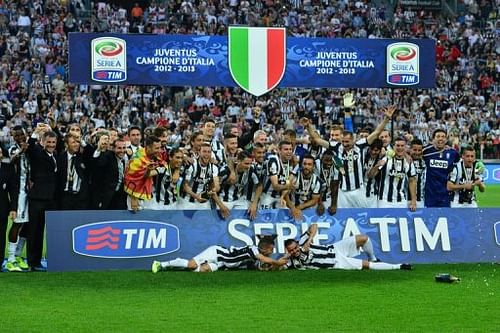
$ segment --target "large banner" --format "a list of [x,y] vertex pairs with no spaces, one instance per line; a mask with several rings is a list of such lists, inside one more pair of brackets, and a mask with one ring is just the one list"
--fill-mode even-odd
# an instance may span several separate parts
[[500,164],[486,163],[485,166],[485,171],[484,175],[483,180],[486,184],[500,184]]
[[123,84],[179,86],[238,86],[258,96],[277,86],[281,87],[384,88],[432,88],[435,84],[435,41],[428,39],[394,40],[380,39],[286,38],[285,29],[231,27],[229,36],[119,34],[71,33],[69,37],[69,74],[71,83],[88,84]]
[[329,244],[354,234],[365,233],[372,239],[377,256],[384,261],[392,263],[446,263],[469,262],[500,262],[500,209],[426,209],[413,212],[403,209],[342,209],[334,216],[317,216],[312,209],[304,213],[304,221],[298,223],[291,218],[287,210],[277,210],[261,211],[256,221],[249,221],[245,211],[233,211],[229,220],[221,220],[216,211],[144,211],[134,214],[127,211],[60,211],[47,213],[48,271],[106,270],[113,269],[149,269],[153,260],[168,260],[178,257],[191,258],[211,245],[242,246],[255,243],[257,234],[277,234],[275,257],[284,253],[284,240],[297,237],[312,223],[318,223],[319,231],[315,239],[316,244]]

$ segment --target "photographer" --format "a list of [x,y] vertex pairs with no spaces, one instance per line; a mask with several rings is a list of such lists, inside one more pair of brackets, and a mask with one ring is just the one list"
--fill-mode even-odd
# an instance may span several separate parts
[[475,160],[475,150],[471,147],[465,147],[462,154],[462,159],[457,163],[455,165],[449,176],[447,184],[447,188],[450,192],[451,207],[462,208],[478,208],[475,196],[474,189],[476,185],[480,192],[484,192],[485,188],[482,178],[482,171],[478,166]]

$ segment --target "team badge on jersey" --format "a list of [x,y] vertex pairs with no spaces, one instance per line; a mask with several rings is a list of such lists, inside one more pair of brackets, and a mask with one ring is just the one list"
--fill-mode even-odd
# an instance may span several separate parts
[[229,59],[229,68],[233,79],[244,90],[256,96],[260,96],[270,91],[278,85],[284,75],[286,66],[286,32],[285,28],[269,28],[229,27],[228,39]]

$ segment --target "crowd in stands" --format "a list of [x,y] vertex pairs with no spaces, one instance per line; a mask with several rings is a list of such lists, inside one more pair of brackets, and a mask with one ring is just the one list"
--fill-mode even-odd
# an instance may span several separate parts
[[[130,11],[104,2],[97,2],[88,18],[85,2],[35,1],[0,3],[0,48],[2,84],[0,88],[0,141],[4,159],[18,176],[17,184],[5,183],[3,189],[12,198],[2,211],[0,235],[4,235],[8,214],[15,222],[9,233],[9,262],[12,269],[23,269],[22,262],[16,259],[24,239],[28,239],[28,265],[34,269],[40,268],[45,211],[53,209],[217,209],[225,219],[233,208],[247,209],[252,219],[259,208],[288,207],[293,218],[301,219],[303,209],[315,208],[319,214],[345,207],[407,207],[413,210],[424,205],[428,207],[474,206],[474,187],[482,191],[481,166],[475,159],[481,153],[483,158],[500,158],[498,79],[500,68],[499,1],[466,1],[464,12],[454,18],[428,9],[416,11],[397,5],[393,10],[367,2],[306,0],[276,1],[167,1],[141,8],[137,3]],[[285,26],[290,36],[338,38],[432,38],[436,39],[437,87],[431,90],[381,89],[276,89],[258,99],[239,88],[77,85],[68,82],[67,61],[67,39],[70,32],[97,32],[191,34],[225,34],[230,23],[257,26]],[[26,206],[14,204],[23,200],[30,204]]]

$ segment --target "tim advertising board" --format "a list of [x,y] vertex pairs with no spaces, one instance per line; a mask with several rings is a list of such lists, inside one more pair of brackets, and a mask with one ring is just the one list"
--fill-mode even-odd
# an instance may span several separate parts
[[319,230],[314,242],[318,244],[330,244],[355,234],[365,233],[370,237],[379,258],[385,262],[438,263],[469,262],[498,262],[500,257],[500,209],[426,209],[413,212],[403,209],[342,209],[334,216],[317,216],[313,210],[307,210],[304,214],[304,221],[298,222],[292,219],[287,210],[261,210],[256,221],[249,221],[245,211],[232,211],[228,220],[221,220],[216,211],[144,211],[134,214],[127,211],[71,211],[47,213],[48,271],[129,269],[149,269],[153,260],[168,260],[178,257],[191,258],[211,245],[242,246],[256,243],[256,234],[277,234],[275,256],[285,253],[284,240],[291,238],[297,239],[312,223],[318,223]]
[[180,248],[179,237],[179,230],[176,226],[162,222],[142,220],[118,220],[84,224],[73,229],[72,234],[73,251],[79,255],[100,258],[136,258],[151,257],[163,255],[176,251]]

